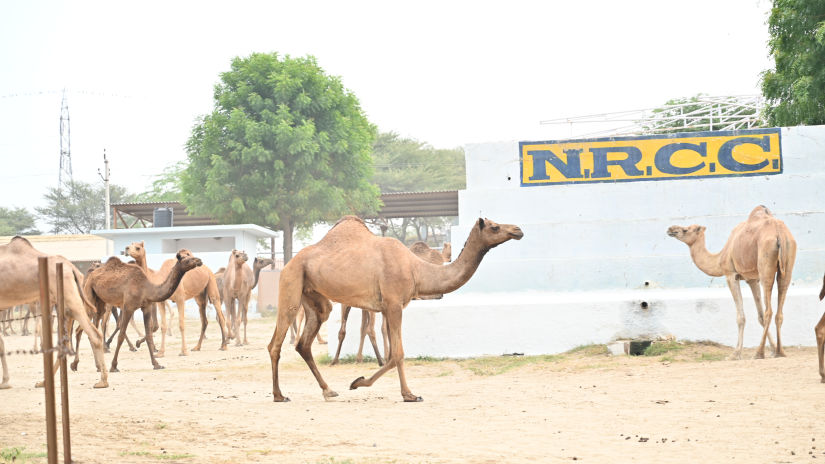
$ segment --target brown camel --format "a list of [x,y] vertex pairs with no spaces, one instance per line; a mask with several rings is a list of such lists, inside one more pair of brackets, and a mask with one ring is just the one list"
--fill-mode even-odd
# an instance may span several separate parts
[[[201,265],[185,273],[180,283],[171,298],[176,304],[178,311],[181,342],[181,349],[180,356],[189,355],[185,339],[185,302],[194,297],[199,307],[201,323],[201,332],[199,341],[192,351],[200,351],[208,323],[206,312],[206,304],[208,299],[216,308],[221,308],[221,302],[216,281],[213,273],[207,266]],[[143,269],[156,284],[166,277],[177,263],[177,259],[166,260],[158,271],[149,271],[146,262],[146,253],[144,242],[135,242],[126,247],[126,253],[135,259],[137,265]],[[216,311],[216,317],[221,330],[222,340],[220,350],[226,350],[228,341],[224,317],[222,311]],[[166,326],[165,301],[160,309],[163,313],[161,328],[161,347],[159,351],[159,357],[165,353]],[[182,248],[177,254],[182,257],[192,257],[191,251]]]
[[[247,264],[248,257],[245,252],[238,250],[233,250],[230,255],[229,263],[223,275],[223,295],[225,295],[224,303],[231,326],[230,330],[236,339],[236,346],[248,344],[247,333],[247,319],[248,307],[252,291],[257,284],[261,270],[274,262],[270,259],[255,258],[253,262],[254,270]],[[244,326],[243,342],[241,341],[240,328],[241,321]]]
[[[817,341],[817,348],[819,364],[819,370],[821,378],[821,382],[825,384],[825,312],[815,328],[815,333]],[[823,285],[819,295],[820,302],[825,296],[825,275],[823,278]]]
[[403,401],[422,401],[407,386],[405,372],[401,330],[402,312],[412,298],[417,296],[449,293],[459,288],[471,278],[486,253],[492,248],[511,239],[521,239],[524,233],[515,225],[500,224],[481,218],[472,228],[468,239],[457,260],[448,265],[434,265],[418,258],[397,239],[375,236],[358,217],[346,216],[334,225],[321,241],[300,251],[282,270],[279,285],[278,318],[275,331],[268,347],[272,365],[274,401],[289,401],[282,395],[279,385],[278,370],[281,348],[288,330],[301,304],[306,310],[307,323],[296,348],[316,378],[325,398],[338,396],[324,381],[313,359],[311,344],[321,325],[330,315],[332,301],[381,313],[387,321],[390,348],[387,362],[369,379],[359,378],[352,382],[350,389],[371,385],[391,368],[397,367]]
[[[774,217],[766,207],[760,205],[753,209],[747,220],[736,226],[722,250],[716,254],[710,253],[705,246],[705,227],[696,225],[687,227],[671,226],[666,233],[690,246],[691,259],[702,272],[715,277],[724,276],[734,299],[737,312],[738,342],[732,358],[741,359],[745,318],[739,280],[746,280],[752,291],[760,323],[763,327],[763,334],[755,358],[763,358],[766,338],[770,343],[776,357],[785,356],[781,341],[781,330],[784,302],[791,279],[796,253],[796,242],[785,224]],[[776,342],[775,349],[769,330],[772,313],[771,298],[774,281],[778,284],[778,298],[776,316]],[[765,310],[763,315],[760,284],[764,293]]]
[[[39,298],[39,274],[38,257],[48,257],[49,289],[51,301],[55,302],[57,281],[55,267],[56,263],[63,263],[63,279],[66,335],[70,333],[72,324],[75,319],[87,334],[94,354],[95,362],[100,372],[100,380],[94,385],[95,389],[108,387],[107,374],[104,358],[102,335],[89,318],[89,312],[94,308],[86,299],[82,289],[84,278],[78,269],[68,260],[61,256],[50,256],[36,250],[29,241],[22,237],[16,236],[7,245],[0,245],[0,275],[4,276],[0,281],[0,307],[8,307],[34,301]],[[5,357],[5,348],[1,337],[0,340],[0,359],[3,369],[3,377],[0,389],[9,387],[8,381],[9,377]],[[53,370],[57,372],[57,367]]]
[[153,303],[162,302],[172,296],[186,272],[203,264],[199,258],[185,257],[178,255],[178,261],[161,284],[154,283],[139,266],[124,263],[115,257],[110,258],[103,266],[90,273],[86,280],[85,291],[96,307],[98,316],[102,316],[106,304],[121,308],[120,329],[117,345],[110,369],[111,372],[118,372],[117,365],[118,354],[124,339],[126,328],[135,311],[140,308],[143,314],[144,325],[151,362],[155,369],[163,369],[154,356],[155,349],[150,322],[153,318],[152,311]]
[[[360,341],[358,350],[356,356],[356,362],[359,363],[364,359],[362,354],[365,338],[368,336],[372,345],[379,366],[383,366],[383,360],[377,345],[375,333],[375,316],[371,311],[362,310],[361,322]],[[410,245],[409,249],[418,257],[433,264],[440,265],[451,261],[451,245],[448,241],[444,243],[441,252],[431,248],[424,241],[419,241]],[[342,316],[341,327],[338,334],[339,343],[333,360],[330,365],[337,365],[343,341],[346,335],[346,324],[351,307],[342,305]],[[384,346],[384,353],[386,354],[388,350],[388,340],[386,327],[382,319],[382,331]],[[441,294],[436,296],[427,296],[413,299],[437,299],[442,297]]]

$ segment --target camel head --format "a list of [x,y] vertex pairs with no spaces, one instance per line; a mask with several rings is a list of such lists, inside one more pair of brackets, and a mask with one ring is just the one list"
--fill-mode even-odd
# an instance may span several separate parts
[[446,241],[443,245],[442,252],[442,258],[443,256],[445,262],[450,262],[451,260],[451,243]]
[[707,229],[703,226],[697,225],[693,225],[686,227],[674,225],[668,229],[667,234],[668,235],[677,239],[685,243],[689,246],[696,242],[697,239],[704,237],[704,231]]
[[199,266],[203,265],[201,259],[191,256],[184,256],[178,255],[178,263],[180,264],[182,271],[186,272]]
[[488,249],[496,246],[511,239],[520,240],[524,234],[519,227],[511,224],[498,224],[488,219],[480,217],[475,227],[479,234],[481,241]]
[[192,252],[187,249],[181,249],[177,252],[176,257],[176,259],[180,261],[182,259],[186,257],[193,257]]
[[240,263],[244,263],[244,262],[248,261],[248,256],[244,251],[240,250],[232,250],[230,260],[234,259],[236,265],[240,265]]
[[256,257],[253,262],[253,270],[263,269],[267,266],[274,264],[273,260],[269,258],[262,258]]
[[146,254],[145,245],[144,240],[139,242],[134,242],[127,246],[126,247],[124,253],[126,255],[136,259],[141,257],[145,258]]

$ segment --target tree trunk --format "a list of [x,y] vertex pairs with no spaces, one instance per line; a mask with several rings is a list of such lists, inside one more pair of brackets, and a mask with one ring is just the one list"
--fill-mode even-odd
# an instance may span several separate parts
[[293,233],[294,225],[292,219],[287,219],[284,226],[283,231],[283,243],[284,261],[284,265],[286,265],[292,257],[293,243]]

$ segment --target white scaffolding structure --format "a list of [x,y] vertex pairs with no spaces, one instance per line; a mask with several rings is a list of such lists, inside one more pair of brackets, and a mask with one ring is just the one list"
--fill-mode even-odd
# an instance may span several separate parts
[[734,130],[761,127],[765,124],[761,118],[765,100],[760,95],[716,96],[699,95],[680,103],[651,108],[554,119],[540,121],[540,125],[570,125],[570,137],[574,136],[574,127],[578,125],[590,125],[587,127],[600,127],[600,129],[576,134],[575,137],[620,136],[647,135],[668,132],[710,130]]

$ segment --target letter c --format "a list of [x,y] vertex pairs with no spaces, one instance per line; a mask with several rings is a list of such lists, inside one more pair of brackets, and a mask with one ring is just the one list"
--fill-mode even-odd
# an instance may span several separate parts
[[730,140],[724,143],[720,148],[718,154],[718,160],[721,165],[730,171],[739,172],[746,172],[757,171],[768,165],[769,161],[765,158],[762,162],[753,164],[741,163],[737,161],[733,158],[733,151],[735,147],[745,144],[751,144],[759,146],[765,154],[770,151],[770,139],[768,135],[763,137],[742,137]]
[[661,172],[666,174],[679,175],[689,174],[698,171],[706,165],[703,161],[696,165],[691,167],[678,167],[673,165],[671,160],[674,153],[681,150],[688,150],[696,152],[702,157],[707,157],[707,145],[705,141],[698,144],[684,143],[673,143],[664,146],[657,151],[655,157],[655,167]]

